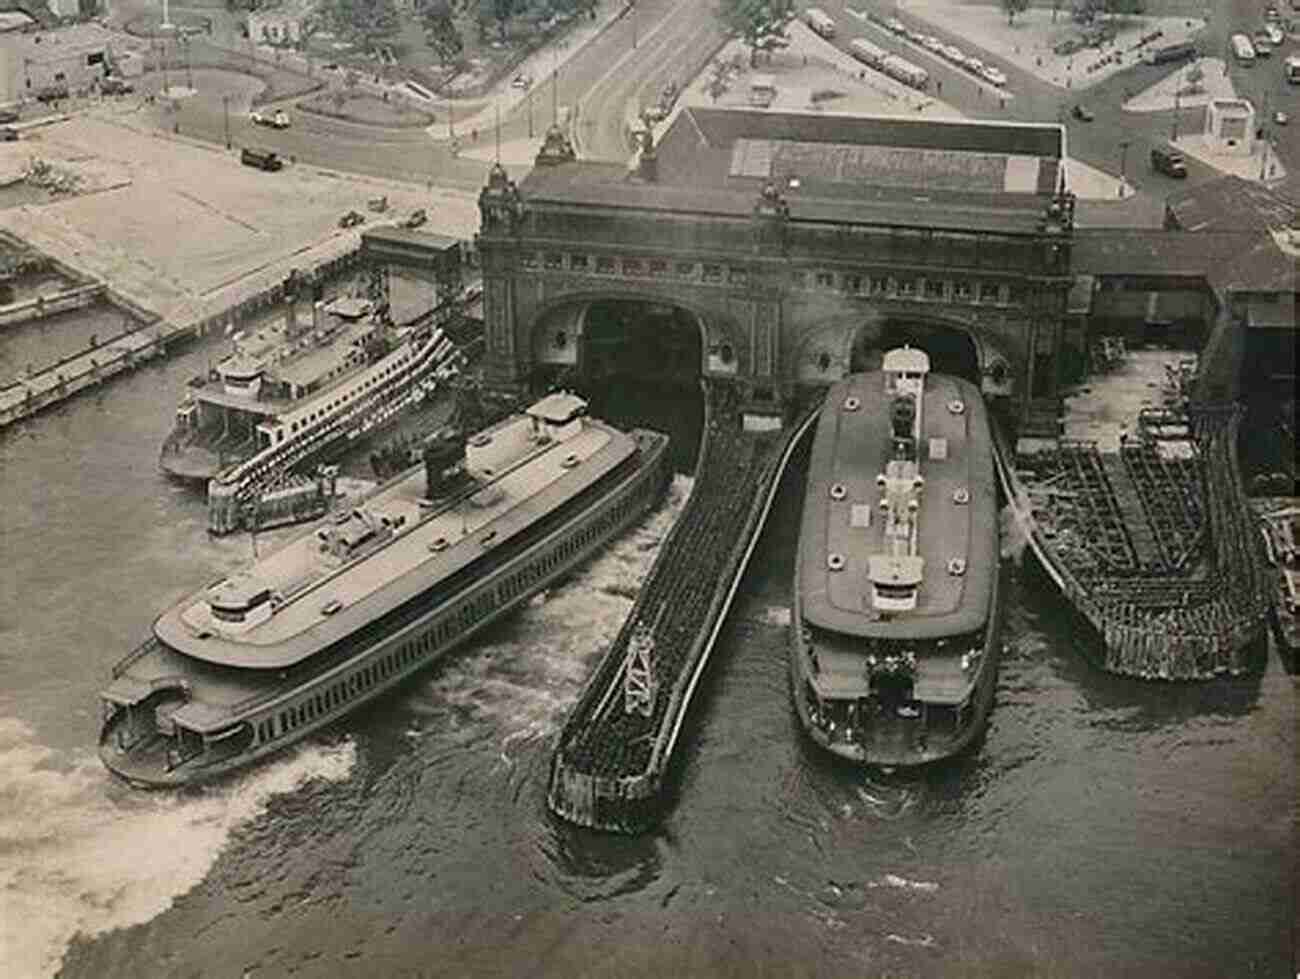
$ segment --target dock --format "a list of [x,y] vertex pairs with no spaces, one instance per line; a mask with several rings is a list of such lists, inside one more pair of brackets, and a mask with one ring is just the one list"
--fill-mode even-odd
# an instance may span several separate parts
[[57,219],[39,215],[40,208],[18,207],[0,213],[0,233],[22,241],[28,249],[70,271],[82,285],[49,303],[18,303],[0,321],[7,322],[58,312],[101,299],[125,310],[135,322],[127,330],[54,362],[40,365],[18,377],[0,378],[0,430],[162,355],[177,343],[231,328],[284,300],[284,282],[293,268],[309,279],[328,279],[354,269],[361,261],[358,235],[336,235],[199,296],[133,257],[114,250]]
[[548,795],[549,808],[562,817],[581,826],[622,833],[642,832],[660,820],[665,781],[685,716],[769,509],[781,474],[800,438],[816,419],[815,405],[781,431],[745,432],[741,414],[725,389],[707,388],[704,434],[691,497],[662,548],[630,614],[566,722],[553,758]]

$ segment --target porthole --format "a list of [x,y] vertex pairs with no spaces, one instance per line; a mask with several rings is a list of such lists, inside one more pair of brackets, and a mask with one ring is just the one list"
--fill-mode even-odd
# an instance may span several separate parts
[[845,486],[839,482],[830,486],[830,495],[831,499],[839,501],[845,499],[847,492]]
[[966,569],[966,562],[961,558],[955,557],[950,559],[947,565],[948,574],[955,576],[960,576],[964,574]]
[[827,562],[828,569],[834,572],[842,571],[846,563],[843,556],[837,553],[832,553],[828,555]]
[[970,499],[969,491],[963,487],[958,487],[953,494],[953,499],[954,503],[961,505],[967,504]]
[[948,410],[955,415],[961,415],[965,410],[965,406],[963,401],[959,399],[954,399],[948,402]]
[[849,396],[844,402],[843,406],[845,411],[852,412],[857,411],[861,405],[860,399],[855,396]]

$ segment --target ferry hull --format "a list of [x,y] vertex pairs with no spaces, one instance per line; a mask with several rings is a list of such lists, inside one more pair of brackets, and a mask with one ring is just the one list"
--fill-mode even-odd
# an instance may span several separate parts
[[237,701],[220,717],[219,730],[202,743],[180,739],[167,732],[167,711],[194,700],[203,701],[205,680],[201,671],[188,676],[172,668],[180,658],[155,642],[143,646],[114,669],[114,681],[138,687],[139,697],[132,703],[109,702],[99,741],[100,760],[113,773],[137,787],[164,788],[200,783],[218,778],[298,743],[395,687],[574,570],[642,518],[661,497],[671,479],[666,436],[645,431],[634,433],[641,447],[641,464],[578,514],[490,568],[462,590],[432,608],[420,607],[405,623],[339,663],[319,666],[299,679],[270,669],[241,679],[245,688],[230,692],[228,678],[226,696]]
[[906,718],[869,706],[859,714],[869,721],[852,732],[844,727],[830,733],[815,717],[815,707],[807,695],[813,677],[798,642],[802,625],[797,598],[794,602],[788,651],[790,695],[801,725],[807,736],[821,748],[854,763],[883,767],[913,767],[929,764],[958,755],[970,748],[986,729],[993,705],[1001,653],[1001,577],[999,573],[978,675],[966,707],[954,714],[960,720],[954,726],[929,724],[929,713]]

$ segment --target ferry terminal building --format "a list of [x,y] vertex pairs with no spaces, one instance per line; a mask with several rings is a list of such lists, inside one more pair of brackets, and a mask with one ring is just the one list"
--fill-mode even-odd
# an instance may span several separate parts
[[[1214,238],[1177,230],[1079,229],[1065,175],[1066,133],[1060,125],[914,119],[689,107],[679,112],[657,144],[644,147],[629,164],[579,160],[563,131],[552,126],[529,176],[516,185],[498,164],[480,195],[481,227],[477,242],[483,280],[487,386],[506,395],[545,390],[555,379],[586,369],[585,313],[596,302],[627,299],[686,311],[699,327],[702,377],[732,381],[751,416],[779,416],[802,388],[819,388],[871,364],[872,353],[904,341],[924,346],[936,360],[936,369],[967,374],[1027,433],[1054,425],[1060,390],[1086,371],[1089,331],[1147,330],[1147,337],[1193,340],[1215,361],[1212,399],[1234,398],[1248,311],[1264,304],[1290,311],[1289,330],[1294,333],[1295,255],[1275,229],[1239,228]],[[1278,214],[1296,214],[1285,196],[1271,196]]]

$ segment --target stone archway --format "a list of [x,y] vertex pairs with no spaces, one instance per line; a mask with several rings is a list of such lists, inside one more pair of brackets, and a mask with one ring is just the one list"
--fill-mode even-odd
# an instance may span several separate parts
[[983,384],[988,351],[968,326],[941,318],[892,313],[862,324],[853,337],[850,358],[852,371],[877,370],[881,356],[885,350],[905,344],[922,349],[930,356],[933,371],[965,378],[976,384]]

